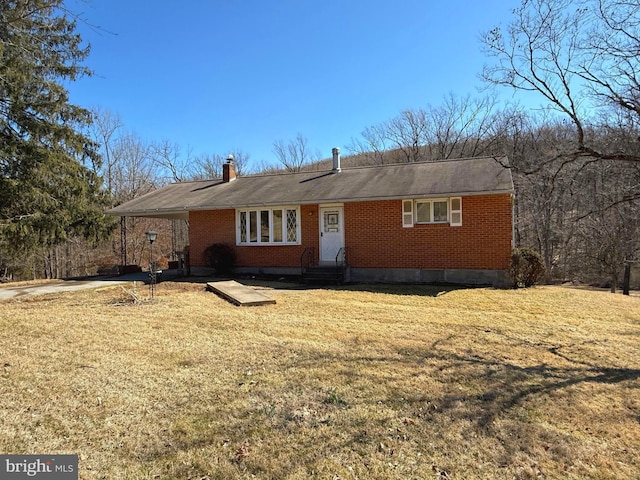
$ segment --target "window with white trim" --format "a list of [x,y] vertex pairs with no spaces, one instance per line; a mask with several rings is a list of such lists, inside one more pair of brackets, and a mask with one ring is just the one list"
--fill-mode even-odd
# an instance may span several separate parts
[[244,209],[236,210],[237,240],[237,245],[277,245],[300,244],[300,213],[298,207],[270,207],[266,208]]
[[449,223],[452,226],[462,226],[462,197],[452,197],[450,198],[423,199],[407,200],[403,200],[403,227],[411,227],[415,224]]

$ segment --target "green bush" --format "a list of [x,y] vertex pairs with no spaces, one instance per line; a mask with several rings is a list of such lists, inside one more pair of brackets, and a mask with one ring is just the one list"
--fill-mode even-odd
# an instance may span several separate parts
[[235,264],[236,258],[235,249],[230,245],[222,243],[215,243],[206,248],[203,253],[203,259],[206,266],[214,268],[217,274],[227,275],[231,273]]
[[541,255],[536,251],[529,248],[517,248],[512,251],[509,273],[514,288],[525,287],[530,287],[535,284],[541,279],[545,272],[545,267]]

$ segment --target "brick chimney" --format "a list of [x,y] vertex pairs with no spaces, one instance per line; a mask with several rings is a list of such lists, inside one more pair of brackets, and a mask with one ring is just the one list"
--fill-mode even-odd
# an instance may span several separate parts
[[233,160],[235,159],[231,153],[227,158],[227,162],[223,164],[223,182],[227,183],[232,181],[236,179],[235,166]]

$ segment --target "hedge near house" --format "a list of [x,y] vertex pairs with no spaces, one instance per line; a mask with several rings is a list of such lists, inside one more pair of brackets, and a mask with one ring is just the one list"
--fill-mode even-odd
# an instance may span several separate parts
[[214,268],[217,274],[227,275],[231,273],[235,264],[236,256],[234,248],[228,244],[222,243],[216,243],[208,246],[203,253],[203,259],[206,266]]

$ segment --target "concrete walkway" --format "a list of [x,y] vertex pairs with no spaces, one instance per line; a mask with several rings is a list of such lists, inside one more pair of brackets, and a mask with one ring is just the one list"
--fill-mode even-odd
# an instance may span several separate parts
[[[147,283],[149,282],[149,272],[141,272],[139,273],[130,274],[119,276],[112,276],[96,277],[80,280],[64,280],[38,285],[34,285],[10,286],[0,287],[0,301],[27,295],[34,295],[65,292],[123,284],[130,283],[136,281]],[[171,278],[175,278],[181,275],[181,271],[177,270],[164,270],[159,280],[166,280]]]

